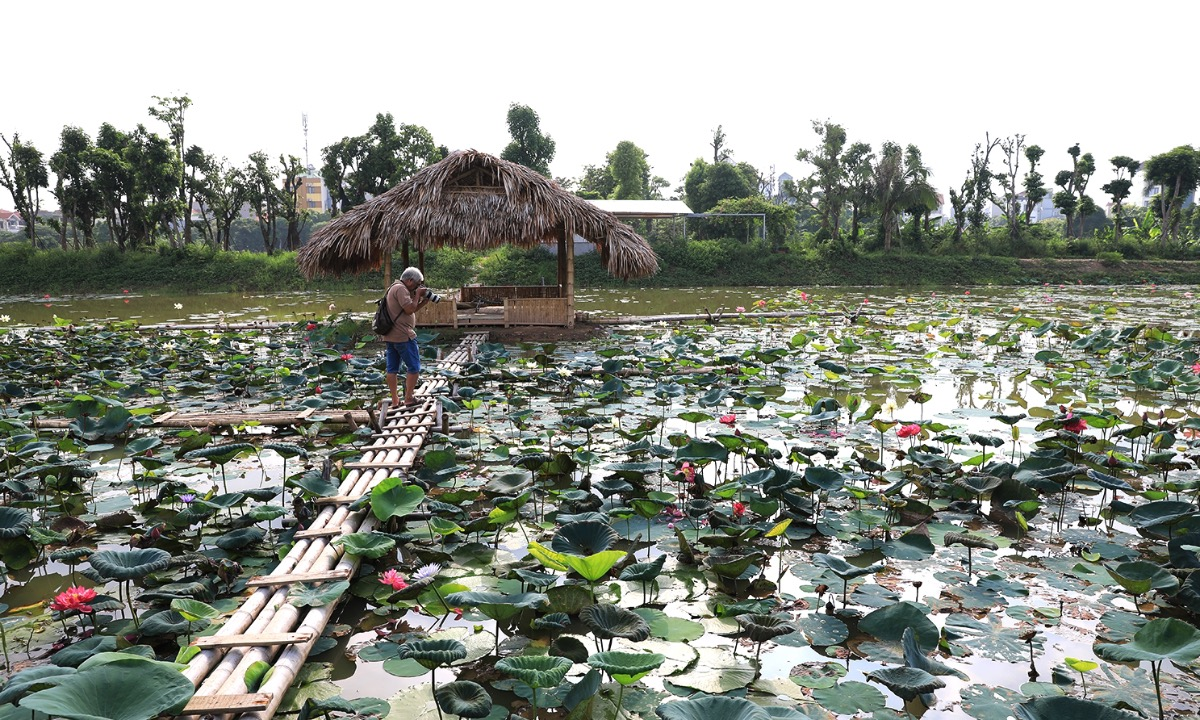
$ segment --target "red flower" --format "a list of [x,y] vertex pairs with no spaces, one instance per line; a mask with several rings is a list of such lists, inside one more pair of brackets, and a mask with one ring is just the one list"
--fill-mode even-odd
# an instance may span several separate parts
[[1068,412],[1065,421],[1063,425],[1063,429],[1076,434],[1081,433],[1088,428],[1086,421],[1082,418],[1073,416],[1073,414]]
[[56,595],[55,599],[49,605],[50,609],[59,612],[64,612],[73,610],[89,614],[95,612],[89,603],[98,595],[93,589],[76,586],[72,586],[65,591]]
[[732,427],[736,422],[736,415],[732,413],[728,413],[730,414],[723,415],[718,419],[721,424],[727,425]]
[[901,425],[897,430],[898,437],[903,438],[909,438],[920,434],[921,430],[921,426],[917,424],[909,424],[905,425]]
[[320,385],[316,385],[314,389],[314,393],[317,394],[321,394],[322,392],[322,388]]
[[735,518],[742,518],[746,513],[747,509],[747,505],[739,501],[733,501],[732,513]]
[[462,608],[455,607],[457,608],[452,608],[452,612],[454,612],[455,616],[455,620],[461,620],[463,616],[464,612]]
[[341,355],[341,359],[344,361],[348,361],[352,359],[354,357],[351,353],[346,353]]
[[381,574],[379,581],[382,584],[391,586],[396,591],[402,590],[408,586],[404,578],[394,569],[390,569]]
[[123,289],[122,293],[127,294],[131,291],[128,289]]
[[682,481],[692,483],[695,481],[696,467],[689,461],[684,461],[676,474],[682,476]]
[[314,322],[310,322],[306,324],[306,330],[310,331],[316,329],[317,325]]

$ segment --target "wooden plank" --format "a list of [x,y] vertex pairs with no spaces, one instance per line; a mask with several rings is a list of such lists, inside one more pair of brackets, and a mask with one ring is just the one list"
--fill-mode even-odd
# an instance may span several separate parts
[[172,411],[153,419],[155,423],[163,423],[176,415],[178,411]]
[[321,537],[329,537],[342,534],[342,529],[339,527],[326,527],[328,528],[308,529],[299,531],[293,534],[293,538],[298,539],[305,539]]
[[209,636],[196,638],[191,645],[202,648],[225,647],[245,647],[287,645],[302,643],[311,640],[313,636],[311,632],[282,632],[278,633],[234,634],[219,636]]
[[406,462],[377,462],[349,463],[345,465],[346,468],[355,469],[399,469],[410,468],[413,464],[411,460]]
[[254,587],[283,585],[300,582],[317,582],[347,579],[351,573],[348,569],[317,572],[285,574],[253,577],[247,582],[247,586]]
[[234,695],[194,695],[179,715],[219,715],[235,713],[263,711],[268,708],[273,698],[270,693],[250,693]]
[[335,495],[337,496],[329,496],[320,498],[316,498],[313,502],[317,505],[342,504],[348,504],[357,501],[362,496]]
[[297,419],[306,419],[310,416],[316,411],[314,407],[307,408],[296,416]]

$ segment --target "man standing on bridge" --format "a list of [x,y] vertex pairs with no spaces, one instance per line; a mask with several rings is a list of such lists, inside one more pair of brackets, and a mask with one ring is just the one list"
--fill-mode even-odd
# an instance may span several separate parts
[[416,405],[415,390],[418,382],[420,370],[420,354],[415,331],[415,314],[430,301],[432,292],[424,286],[424,275],[417,267],[407,267],[388,290],[386,298],[389,313],[394,320],[394,325],[391,331],[381,337],[386,343],[386,383],[390,392],[392,408],[400,406],[397,375],[402,364],[406,367],[404,402],[406,406]]

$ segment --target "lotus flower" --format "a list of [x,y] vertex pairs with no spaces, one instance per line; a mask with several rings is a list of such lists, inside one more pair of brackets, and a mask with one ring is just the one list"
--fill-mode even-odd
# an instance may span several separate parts
[[732,508],[732,513],[735,518],[741,518],[745,516],[747,509],[747,505],[739,501],[734,501]]
[[404,590],[408,585],[403,576],[398,573],[395,569],[390,569],[381,574],[379,581],[382,584],[391,586],[395,591]]
[[317,325],[312,322],[310,322],[306,324],[305,329],[310,331],[316,329]]
[[917,424],[908,424],[906,425],[901,425],[897,430],[897,436],[900,438],[909,438],[920,434],[922,428]]
[[736,415],[732,413],[728,413],[730,414],[723,415],[719,418],[719,422],[724,425],[733,426],[736,422]]
[[97,594],[93,589],[76,586],[72,586],[65,591],[56,595],[55,599],[49,605],[50,609],[59,612],[64,612],[73,610],[89,614],[93,612],[92,606],[88,604],[96,598]]

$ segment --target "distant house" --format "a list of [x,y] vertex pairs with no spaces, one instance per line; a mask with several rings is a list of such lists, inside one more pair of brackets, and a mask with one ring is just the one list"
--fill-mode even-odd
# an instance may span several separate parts
[[330,208],[329,195],[320,176],[313,173],[311,167],[308,174],[299,177],[300,186],[296,195],[297,209],[301,211],[309,211],[313,213],[319,213],[328,212]]
[[[1142,207],[1149,207],[1154,198],[1162,192],[1162,187],[1158,185],[1152,185],[1144,188],[1143,195],[1141,203]],[[1181,207],[1187,208],[1195,204],[1196,198],[1196,191],[1192,190],[1184,199]]]
[[12,233],[18,233],[23,232],[26,226],[20,214],[15,211],[4,210],[0,209],[0,230]]

